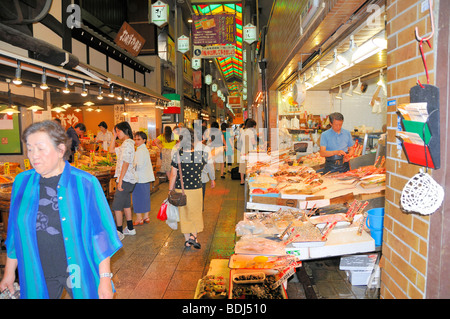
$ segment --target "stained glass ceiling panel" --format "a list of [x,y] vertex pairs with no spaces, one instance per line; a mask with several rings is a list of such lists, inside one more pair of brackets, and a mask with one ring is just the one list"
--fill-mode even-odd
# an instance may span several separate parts
[[[196,15],[210,15],[227,13],[230,14],[235,14],[236,26],[236,43],[235,56],[231,57],[217,58],[218,63],[224,76],[226,81],[230,79],[235,78],[242,80],[243,74],[242,39],[242,4],[206,4],[202,5],[193,5],[193,10]],[[230,92],[238,90],[238,86],[231,82],[228,86]]]

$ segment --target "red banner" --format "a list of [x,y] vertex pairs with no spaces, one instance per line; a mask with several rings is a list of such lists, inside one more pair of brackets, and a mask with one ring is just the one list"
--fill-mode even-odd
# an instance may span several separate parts
[[193,71],[193,88],[196,89],[201,89],[202,85],[202,71],[200,70],[196,71]]
[[219,98],[217,102],[217,106],[221,109],[225,108],[224,107],[224,103],[223,100]]

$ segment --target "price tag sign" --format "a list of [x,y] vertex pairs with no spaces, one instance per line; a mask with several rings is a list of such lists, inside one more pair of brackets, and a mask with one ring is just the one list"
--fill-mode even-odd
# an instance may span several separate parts
[[4,175],[10,175],[10,164],[9,162],[5,162],[4,165]]
[[24,162],[25,170],[29,170],[31,167],[29,159],[24,159]]
[[93,167],[94,165],[94,151],[91,150],[90,153],[90,167]]

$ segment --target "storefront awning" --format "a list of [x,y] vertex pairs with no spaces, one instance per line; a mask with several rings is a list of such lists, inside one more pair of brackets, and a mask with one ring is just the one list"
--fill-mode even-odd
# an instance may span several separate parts
[[93,77],[106,82],[110,85],[113,84],[117,87],[122,87],[126,90],[130,90],[143,95],[147,96],[164,101],[170,101],[160,94],[148,88],[127,80],[123,78],[100,69],[90,65],[81,62],[76,68],[78,71],[82,72],[91,77]]

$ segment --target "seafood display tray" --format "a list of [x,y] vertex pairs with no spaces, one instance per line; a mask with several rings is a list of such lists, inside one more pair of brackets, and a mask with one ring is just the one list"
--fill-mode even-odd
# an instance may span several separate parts
[[[230,278],[233,278],[235,275],[244,273],[255,272],[263,272],[268,276],[273,275],[273,271],[269,270],[254,270],[252,271],[240,269],[231,269],[230,272]],[[233,299],[233,291],[234,287],[239,286],[252,286],[252,284],[236,284],[232,282],[234,281],[230,279],[229,284],[229,299]],[[288,297],[284,286],[284,283],[277,288],[273,291],[277,291],[281,297],[281,299],[288,299]],[[260,284],[253,284],[254,285],[262,285]]]

